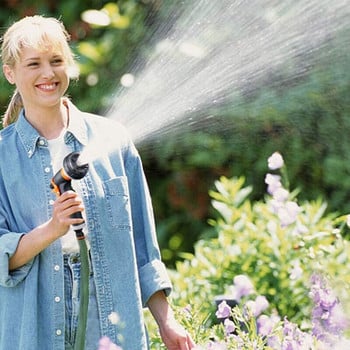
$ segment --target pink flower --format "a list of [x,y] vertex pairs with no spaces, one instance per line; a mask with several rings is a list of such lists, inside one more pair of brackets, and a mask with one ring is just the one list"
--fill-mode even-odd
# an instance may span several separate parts
[[105,336],[100,339],[99,344],[98,350],[122,350],[122,348],[113,343],[107,336]]

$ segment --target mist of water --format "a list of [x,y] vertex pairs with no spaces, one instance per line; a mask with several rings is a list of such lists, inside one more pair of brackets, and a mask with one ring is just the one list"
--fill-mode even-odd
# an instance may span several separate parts
[[317,59],[319,52],[338,35],[349,29],[350,0],[248,0],[195,0],[176,2],[170,6],[168,16],[156,26],[152,38],[151,56],[144,60],[136,59],[130,70],[129,87],[118,90],[113,97],[113,103],[106,116],[118,120],[127,127],[136,143],[141,142],[158,135],[163,135],[175,129],[180,130],[192,123],[205,123],[210,126],[212,116],[205,111],[252,92],[258,87],[278,77],[280,83],[303,76]]

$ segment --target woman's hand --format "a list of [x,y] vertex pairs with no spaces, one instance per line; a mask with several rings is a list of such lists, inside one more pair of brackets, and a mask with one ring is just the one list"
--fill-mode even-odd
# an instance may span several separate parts
[[163,342],[166,346],[168,350],[189,350],[194,349],[195,345],[192,339],[186,330],[174,319],[172,319],[159,326],[160,334]]
[[68,232],[70,226],[76,224],[80,224],[85,221],[81,218],[72,218],[71,215],[77,212],[83,212],[84,208],[82,201],[76,192],[72,191],[65,192],[57,198],[53,205],[53,209],[52,218],[50,221],[49,226],[51,226],[52,232],[56,233],[58,237],[62,236]]
[[53,205],[53,214],[51,219],[22,236],[15,252],[9,262],[9,269],[13,270],[25,264],[38,254],[54,241],[68,232],[70,225],[83,223],[83,219],[69,217],[76,212],[82,212],[84,208],[82,201],[78,195],[73,191],[67,191],[57,198]]
[[168,303],[167,299],[163,291],[159,291],[152,295],[147,304],[159,327],[160,334],[163,342],[168,350],[190,350],[195,348],[195,344],[191,337],[188,333],[176,320],[174,316],[173,311]]

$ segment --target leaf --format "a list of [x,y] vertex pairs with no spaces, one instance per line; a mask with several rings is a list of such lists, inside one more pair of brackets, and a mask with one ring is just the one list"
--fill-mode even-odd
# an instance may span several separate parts
[[83,55],[93,61],[97,63],[101,62],[103,59],[103,57],[95,44],[91,42],[85,41],[81,42],[80,42],[78,46],[78,51]]

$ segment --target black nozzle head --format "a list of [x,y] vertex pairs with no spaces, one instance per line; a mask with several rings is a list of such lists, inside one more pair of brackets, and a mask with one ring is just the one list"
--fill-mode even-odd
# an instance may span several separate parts
[[79,152],[72,152],[65,157],[63,162],[63,166],[64,170],[69,177],[76,180],[82,179],[87,173],[89,168],[89,164],[80,164],[78,161],[80,154]]

